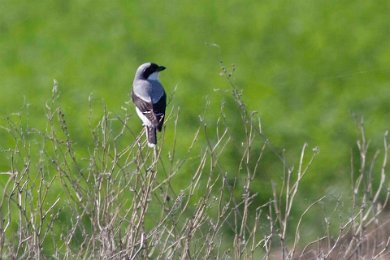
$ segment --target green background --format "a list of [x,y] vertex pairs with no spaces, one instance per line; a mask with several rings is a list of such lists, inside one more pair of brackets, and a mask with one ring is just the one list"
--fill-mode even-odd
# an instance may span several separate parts
[[[179,156],[184,156],[200,123],[199,115],[205,113],[210,125],[220,116],[220,106],[226,102],[226,112],[230,122],[239,122],[238,114],[233,112],[229,83],[220,75],[222,62],[230,70],[234,64],[233,82],[242,90],[243,99],[250,111],[257,111],[262,123],[262,129],[274,148],[274,152],[266,155],[257,175],[253,191],[260,193],[260,203],[270,200],[270,182],[281,180],[283,173],[281,162],[275,154],[280,154],[284,149],[291,166],[296,167],[303,144],[307,142],[310,149],[318,146],[320,151],[300,191],[300,200],[303,205],[324,194],[347,195],[350,191],[344,190],[350,179],[351,164],[350,159],[356,152],[356,141],[359,133],[355,123],[364,117],[371,150],[381,149],[383,134],[389,127],[390,95],[390,25],[389,21],[390,5],[389,1],[348,1],[344,0],[312,1],[305,0],[241,1],[20,1],[0,0],[0,112],[4,126],[7,115],[23,112],[30,127],[45,128],[45,104],[50,98],[54,78],[58,81],[63,107],[66,114],[71,135],[77,140],[77,148],[83,154],[83,145],[88,143],[90,132],[89,118],[96,122],[100,119],[104,108],[114,114],[127,110],[133,114],[133,106],[128,103],[131,85],[136,68],[143,62],[152,61],[167,67],[160,77],[169,96],[169,111],[180,109],[176,143]],[[227,167],[236,168],[240,159],[233,149],[224,159]],[[174,120],[168,120],[165,131],[167,145],[172,141]],[[182,169],[182,180],[175,183],[178,191],[191,174],[190,167]],[[12,146],[4,130],[0,134],[2,151]],[[0,159],[1,171],[9,171],[9,161],[7,155]],[[137,132],[141,129],[140,122],[135,116],[130,126]],[[207,100],[211,103],[204,112]]]

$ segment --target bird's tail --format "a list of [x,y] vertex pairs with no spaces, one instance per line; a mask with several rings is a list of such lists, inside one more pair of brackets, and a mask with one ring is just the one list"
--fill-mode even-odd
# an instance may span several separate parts
[[146,126],[146,133],[148,145],[150,147],[155,147],[157,143],[156,128],[154,127]]

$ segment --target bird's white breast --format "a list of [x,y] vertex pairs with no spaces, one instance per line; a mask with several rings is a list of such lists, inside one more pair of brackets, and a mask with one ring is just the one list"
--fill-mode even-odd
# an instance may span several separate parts
[[151,74],[150,74],[148,78],[148,80],[152,80],[159,81],[159,72],[155,72]]

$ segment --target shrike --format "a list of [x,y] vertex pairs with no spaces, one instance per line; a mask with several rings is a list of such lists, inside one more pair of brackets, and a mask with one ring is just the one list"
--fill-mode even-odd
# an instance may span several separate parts
[[145,63],[139,66],[135,74],[131,96],[136,108],[137,114],[145,126],[147,141],[149,147],[156,147],[157,141],[156,130],[161,131],[165,119],[166,101],[166,94],[164,89],[159,80],[159,73],[166,68],[150,62],[149,63]]

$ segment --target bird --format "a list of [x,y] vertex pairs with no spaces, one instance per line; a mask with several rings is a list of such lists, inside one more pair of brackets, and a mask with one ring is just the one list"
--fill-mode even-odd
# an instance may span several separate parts
[[135,109],[138,116],[141,120],[145,128],[147,143],[150,148],[156,147],[157,143],[157,137],[156,130],[161,131],[164,123],[166,107],[166,94],[164,89],[159,80],[159,73],[167,68],[152,62],[148,62],[140,65],[136,71],[133,84],[131,95],[132,100],[135,105]]

